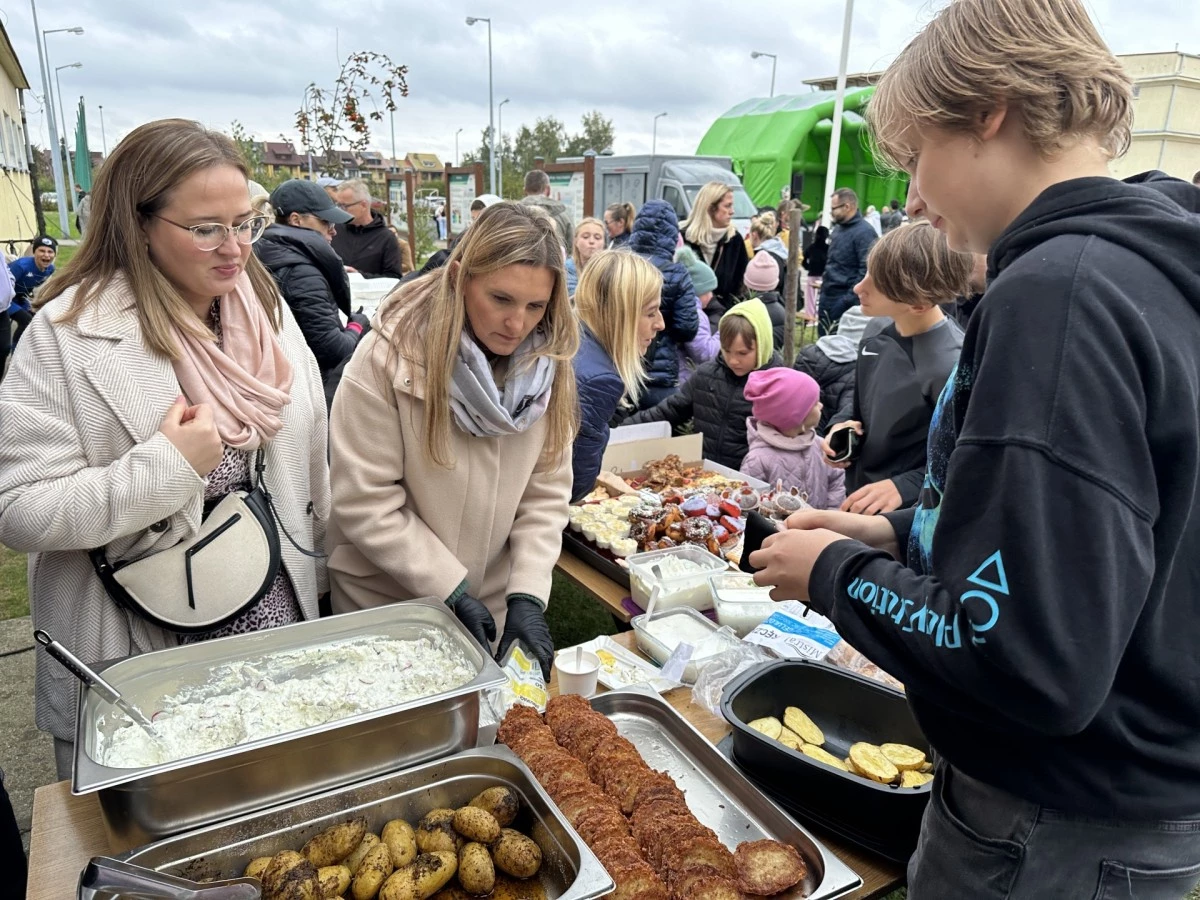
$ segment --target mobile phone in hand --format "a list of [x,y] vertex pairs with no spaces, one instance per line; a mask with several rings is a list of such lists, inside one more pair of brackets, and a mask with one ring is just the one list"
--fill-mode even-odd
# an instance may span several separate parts
[[776,533],[780,530],[777,523],[755,511],[748,512],[741,556],[739,562],[739,569],[748,574],[753,574],[760,570],[750,564],[750,555],[760,549],[765,539],[770,535]]
[[861,438],[852,426],[831,433],[828,437],[830,449],[834,451],[834,455],[830,460],[834,462],[851,462],[859,455]]

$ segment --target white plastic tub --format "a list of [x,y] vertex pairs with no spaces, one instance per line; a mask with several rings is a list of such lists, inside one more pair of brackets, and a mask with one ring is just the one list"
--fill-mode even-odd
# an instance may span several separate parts
[[729,649],[739,641],[728,631],[721,631],[719,626],[702,614],[688,607],[682,607],[660,613],[656,610],[653,620],[648,620],[645,614],[635,617],[631,622],[639,649],[660,666],[664,664],[681,642],[692,644],[695,649],[683,672],[682,683],[689,684],[695,683],[699,666],[712,657]]
[[[729,569],[728,563],[696,545],[682,545],[664,550],[641,553],[629,557],[630,583],[632,597],[639,606],[646,610],[653,587],[660,585],[661,589],[655,611],[687,606],[700,611],[712,608],[712,594],[708,579],[712,574]],[[658,563],[663,573],[661,579],[654,574],[653,567]]]
[[739,572],[720,572],[709,577],[712,602],[720,625],[731,627],[739,637],[743,637],[768,618],[775,611],[775,603],[770,598],[770,588],[756,586],[752,576]]

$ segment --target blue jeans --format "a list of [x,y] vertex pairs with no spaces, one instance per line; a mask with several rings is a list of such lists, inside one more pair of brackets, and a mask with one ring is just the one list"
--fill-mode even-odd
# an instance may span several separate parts
[[1075,898],[1090,900],[1180,900],[1200,879],[1200,819],[1160,822],[1128,822],[1084,818],[1052,810],[1000,791],[942,762],[937,767],[932,795],[924,816],[918,847],[908,866],[908,900],[1032,900],[1036,898]]
[[836,326],[845,311],[859,302],[853,290],[835,289],[823,284],[818,303],[818,334],[823,336],[836,330]]

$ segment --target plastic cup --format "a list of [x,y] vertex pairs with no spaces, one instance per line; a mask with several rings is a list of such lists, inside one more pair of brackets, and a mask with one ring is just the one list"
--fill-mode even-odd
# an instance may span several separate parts
[[588,697],[597,691],[600,660],[595,653],[587,651],[578,654],[573,651],[566,651],[556,656],[555,665],[558,675],[558,691],[560,695],[575,694]]

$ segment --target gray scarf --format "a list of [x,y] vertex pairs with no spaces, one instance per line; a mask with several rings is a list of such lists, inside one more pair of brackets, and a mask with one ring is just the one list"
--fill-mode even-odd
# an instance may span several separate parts
[[498,388],[491,367],[483,350],[465,331],[461,337],[450,386],[450,405],[457,424],[466,433],[479,437],[493,437],[524,432],[541,418],[548,407],[555,370],[554,360],[542,355],[531,362],[528,357],[547,341],[545,335],[536,329],[517,349],[509,359],[509,374],[502,389]]

